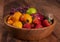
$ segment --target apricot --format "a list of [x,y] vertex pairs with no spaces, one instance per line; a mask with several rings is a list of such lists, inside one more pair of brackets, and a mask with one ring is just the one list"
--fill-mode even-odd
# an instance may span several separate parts
[[16,21],[13,23],[13,27],[14,26],[18,28],[22,29],[22,24],[23,26],[22,22],[18,21]]
[[7,23],[9,24],[13,24],[13,21],[12,20],[8,20]]
[[19,20],[21,16],[23,14],[19,12],[15,12],[13,16],[16,21],[20,21]]
[[21,21],[28,22],[28,23],[32,23],[32,16],[28,14],[23,14],[21,18]]
[[7,21],[12,20],[14,23],[15,19],[12,14],[11,16],[9,16]]

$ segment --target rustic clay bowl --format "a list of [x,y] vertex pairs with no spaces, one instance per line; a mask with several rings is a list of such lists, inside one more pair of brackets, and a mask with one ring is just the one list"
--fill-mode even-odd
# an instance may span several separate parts
[[9,15],[5,17],[4,20],[5,25],[7,30],[10,32],[12,32],[10,33],[14,36],[13,37],[24,40],[39,40],[44,38],[51,34],[54,29],[56,22],[55,18],[53,24],[47,27],[36,29],[23,29],[25,28],[21,29],[17,28],[10,25],[6,23],[7,19],[9,16]]

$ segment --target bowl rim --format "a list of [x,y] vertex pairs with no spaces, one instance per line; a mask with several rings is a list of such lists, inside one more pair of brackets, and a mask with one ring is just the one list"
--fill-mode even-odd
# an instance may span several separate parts
[[53,24],[49,26],[36,29],[32,29],[22,28],[23,29],[15,27],[11,25],[6,22],[8,16],[11,16],[9,15],[8,15],[4,17],[4,24],[8,26],[13,28],[14,29],[26,30],[43,30],[48,29],[48,27],[54,26],[56,23],[56,19],[54,17],[54,21]]

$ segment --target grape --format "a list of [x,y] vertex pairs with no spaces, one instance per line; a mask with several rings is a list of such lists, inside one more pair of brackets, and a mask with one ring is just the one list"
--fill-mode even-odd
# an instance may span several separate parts
[[24,7],[23,9],[23,13],[27,13],[26,12],[28,9],[28,7]]
[[29,8],[25,7],[21,10],[23,12],[21,13],[26,13],[27,9]]
[[34,18],[36,14],[32,14],[30,15]]
[[17,10],[15,11],[20,11],[24,8],[21,7],[19,7],[15,9]]
[[18,8],[22,9],[24,8],[20,7]]
[[21,13],[25,13],[26,11],[26,9],[21,7],[19,7],[15,9],[17,10],[15,11],[20,11]]
[[36,14],[31,14],[32,17],[35,17],[39,19],[39,20],[43,20],[44,18],[44,16],[39,13],[34,13]]
[[14,14],[14,12],[18,11],[22,13],[26,13],[26,12],[29,7],[26,7],[26,5],[24,8],[22,7],[13,8],[10,10],[10,14]]
[[26,10],[30,7],[24,7],[25,11]]
[[14,13],[16,10],[17,9],[13,8],[10,10],[10,14],[14,14]]
[[43,20],[44,18],[44,16],[40,14],[40,20]]
[[42,20],[44,19],[44,17],[41,13],[37,13],[40,15],[37,15],[41,18],[39,19]]

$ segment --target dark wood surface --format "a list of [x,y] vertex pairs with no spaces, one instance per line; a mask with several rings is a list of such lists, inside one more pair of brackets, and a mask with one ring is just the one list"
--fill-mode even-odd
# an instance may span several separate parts
[[[34,5],[34,7],[37,7],[37,9],[40,9],[42,8],[45,9],[45,10],[47,13],[51,13],[54,14],[55,17],[57,21],[57,23],[55,28],[54,31],[52,32],[51,35],[49,35],[48,37],[44,38],[45,39],[39,40],[39,41],[27,41],[27,40],[24,41],[24,40],[18,40],[18,39],[11,37],[11,35],[8,32],[7,30],[5,30],[6,27],[4,26],[4,23],[3,23],[4,8],[5,6],[4,5],[12,1],[11,1],[8,2],[8,1],[3,2],[3,1],[0,1],[0,42],[60,42],[60,3],[56,2],[56,1],[52,1],[52,0],[49,1],[48,0],[45,0],[45,1],[40,0],[39,2],[37,0],[34,1],[35,0],[31,1],[31,0],[27,1],[25,0],[27,3],[30,3],[30,5],[32,5],[33,6]],[[36,2],[33,4],[33,2]],[[37,4],[38,4],[38,7]],[[7,15],[5,14],[5,15]],[[39,4],[40,3],[40,4]]]

